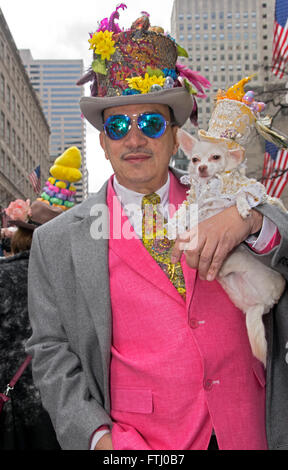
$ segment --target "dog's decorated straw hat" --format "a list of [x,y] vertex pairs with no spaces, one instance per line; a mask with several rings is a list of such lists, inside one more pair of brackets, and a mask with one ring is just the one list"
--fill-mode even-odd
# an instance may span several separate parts
[[198,132],[198,136],[201,141],[206,141],[218,143],[225,143],[229,149],[242,149],[244,158],[244,146],[250,142],[253,136],[255,136],[256,130],[267,140],[274,143],[279,147],[287,148],[287,139],[278,133],[279,132],[271,128],[271,120],[267,115],[263,118],[259,115],[266,108],[265,103],[256,101],[255,94],[252,90],[245,91],[244,86],[251,80],[254,75],[244,78],[232,86],[226,91],[219,89],[216,98],[216,104],[209,122],[207,131],[200,129]]
[[151,27],[148,13],[141,12],[142,16],[137,19],[128,30],[121,30],[115,20],[119,18],[119,9],[125,9],[126,5],[120,4],[109,18],[102,19],[95,34],[90,33],[90,47],[93,51],[93,60],[90,70],[77,82],[79,86],[91,81],[91,96],[81,98],[80,103],[81,111],[86,119],[99,130],[103,130],[103,111],[108,108],[123,105],[153,103],[168,105],[173,111],[177,124],[182,126],[190,116],[192,123],[197,124],[197,105],[195,97],[206,98],[203,88],[208,88],[212,85],[204,77],[182,65],[177,63],[177,57],[182,56],[188,57],[187,53],[169,34],[165,34],[161,27]]

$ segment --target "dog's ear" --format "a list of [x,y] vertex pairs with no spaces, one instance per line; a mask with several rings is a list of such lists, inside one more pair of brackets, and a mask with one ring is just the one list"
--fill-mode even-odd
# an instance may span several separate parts
[[228,152],[227,164],[225,169],[227,170],[231,170],[235,168],[243,162],[245,155],[245,150],[240,148],[236,149],[229,149]]
[[191,158],[193,148],[198,141],[198,140],[187,132],[180,128],[179,128],[177,132],[177,139],[180,147],[188,158],[190,157]]

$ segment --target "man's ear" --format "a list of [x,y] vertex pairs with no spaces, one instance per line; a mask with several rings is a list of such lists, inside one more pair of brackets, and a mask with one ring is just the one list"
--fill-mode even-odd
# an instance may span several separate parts
[[187,157],[191,157],[193,148],[197,142],[199,141],[187,132],[180,128],[179,127],[177,134],[177,139],[180,147],[183,151]]
[[179,144],[177,136],[178,128],[179,130],[178,126],[173,126],[172,129],[173,139],[174,143],[173,148],[173,155],[176,155],[179,147]]
[[234,149],[230,150],[229,148],[228,153],[228,155],[227,164],[225,169],[227,170],[231,170],[235,168],[243,162],[245,155],[245,150],[243,149]]
[[102,148],[105,154],[105,157],[108,161],[109,159],[109,157],[107,153],[107,148],[105,140],[105,135],[104,131],[101,131],[99,135],[99,141]]

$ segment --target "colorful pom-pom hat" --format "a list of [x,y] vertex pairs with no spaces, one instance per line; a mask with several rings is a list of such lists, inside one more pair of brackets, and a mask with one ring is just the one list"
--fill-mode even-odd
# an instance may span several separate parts
[[82,159],[80,151],[77,147],[73,146],[65,150],[63,154],[58,157],[54,162],[52,167],[49,169],[51,175],[46,182],[38,201],[41,201],[50,206],[59,207],[63,212],[75,206],[76,188],[73,184],[82,178],[82,174],[80,170]]
[[203,77],[197,73],[177,63],[177,57],[182,56],[188,57],[187,52],[159,27],[150,27],[149,13],[141,12],[142,16],[136,20],[128,30],[121,30],[115,20],[119,18],[119,9],[126,9],[126,5],[120,4],[109,18],[102,20],[96,32],[89,37],[90,49],[93,49],[93,61],[90,69],[76,84],[83,85],[88,82],[92,82],[91,89],[91,96],[80,98],[80,108],[85,118],[99,131],[103,131],[103,111],[108,108],[136,104],[162,104],[167,105],[173,110],[176,121],[179,126],[183,125],[189,117],[193,123],[197,124],[197,105],[195,97],[206,98],[203,88],[208,88],[212,85]]

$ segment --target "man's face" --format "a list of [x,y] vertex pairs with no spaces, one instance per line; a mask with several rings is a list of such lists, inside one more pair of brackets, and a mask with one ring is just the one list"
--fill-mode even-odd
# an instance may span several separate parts
[[[155,191],[166,183],[168,174],[168,167],[171,156],[177,152],[178,145],[176,139],[177,127],[172,127],[168,125],[164,134],[159,138],[155,139],[147,137],[137,128],[137,122],[133,122],[131,129],[125,137],[120,140],[111,140],[103,131],[100,135],[100,143],[105,153],[106,159],[110,160],[113,169],[120,184],[127,188],[143,194],[147,194]],[[168,106],[155,104],[144,104],[142,105],[135,105],[121,106],[107,109],[104,113],[104,122],[110,115],[121,114],[125,114],[131,117],[136,114],[141,114],[147,112],[161,113],[167,121],[170,121],[170,115]]]

